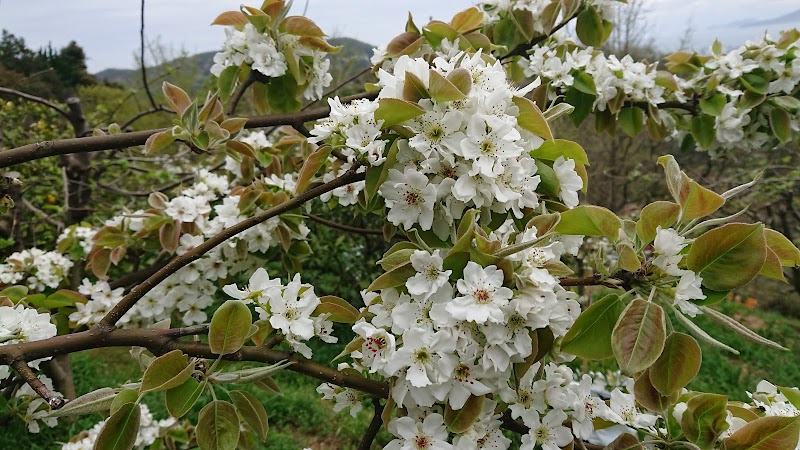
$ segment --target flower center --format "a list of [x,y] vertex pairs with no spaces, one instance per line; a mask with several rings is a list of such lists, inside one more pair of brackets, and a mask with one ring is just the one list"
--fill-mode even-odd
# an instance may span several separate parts
[[426,268],[425,273],[426,278],[430,281],[436,280],[439,276],[440,272],[439,268],[433,265],[431,265]]
[[413,206],[417,206],[424,202],[421,196],[419,191],[415,190],[408,190],[405,196],[406,204]]
[[488,290],[484,289],[476,289],[473,295],[477,303],[482,304],[486,304],[491,303],[491,296]]
[[426,136],[430,141],[434,143],[438,143],[444,136],[445,132],[443,128],[440,124],[431,124],[427,131]]
[[419,435],[414,438],[414,442],[415,448],[422,450],[423,449],[427,449],[429,448],[431,443],[429,437],[424,435]]
[[493,153],[494,153],[495,147],[494,143],[493,142],[488,140],[483,140],[480,145],[481,153],[485,155],[489,155]]
[[550,431],[547,427],[543,426],[541,426],[537,428],[535,433],[536,437],[537,443],[543,443],[549,441],[551,437]]
[[468,382],[473,385],[475,383],[469,379],[470,375],[470,368],[465,365],[461,365],[456,368],[454,377],[457,381],[462,382]]
[[421,348],[417,350],[416,349],[415,355],[414,353],[416,363],[417,362],[423,364],[429,361],[431,357],[431,355],[427,348]]
[[374,354],[381,352],[386,346],[386,342],[385,338],[381,337],[371,337],[366,340],[367,345],[366,346],[368,350]]

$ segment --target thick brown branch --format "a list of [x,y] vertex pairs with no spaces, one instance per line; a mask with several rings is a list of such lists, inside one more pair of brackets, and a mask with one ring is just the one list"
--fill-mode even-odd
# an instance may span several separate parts
[[171,260],[162,268],[134,288],[116,305],[108,313],[95,327],[98,332],[109,331],[115,326],[116,322],[140,300],[144,295],[169,276],[181,268],[196,260],[209,251],[237,234],[271,218],[298,207],[304,203],[336,188],[358,181],[364,180],[365,174],[356,172],[352,169],[343,175],[329,182],[301,194],[296,197],[236,224],[222,231],[186,253]]
[[[0,152],[0,168],[5,168],[20,163],[58,155],[93,152],[107,150],[121,149],[136,146],[143,145],[150,136],[167,129],[148,130],[112,135],[46,141],[34,143]],[[299,124],[326,117],[330,114],[330,107],[322,107],[303,112],[250,117],[244,128],[257,128]],[[358,99],[373,99],[377,97],[378,92],[370,92],[347,97],[342,99],[343,104]]]
[[25,360],[20,359],[14,361],[10,364],[12,367],[39,396],[43,398],[53,410],[60,409],[65,403],[64,399],[60,395],[56,395],[51,392],[36,375],[27,364]]
[[[26,370],[25,357],[32,360],[98,348],[115,347],[143,347],[157,355],[178,349],[190,356],[215,359],[219,356],[213,353],[206,343],[178,340],[179,337],[205,334],[209,331],[207,325],[197,325],[189,327],[172,329],[118,329],[105,333],[99,333],[93,330],[58,336],[44,340],[8,345],[0,347],[0,364],[9,364],[17,370]],[[274,350],[265,347],[245,346],[236,352],[222,356],[225,360],[276,363],[287,360],[292,362],[288,370],[307,375],[322,381],[359,390],[374,396],[384,398],[388,397],[388,385],[383,382],[341,372],[302,357],[294,353]],[[28,368],[29,374],[36,378],[32,371]]]

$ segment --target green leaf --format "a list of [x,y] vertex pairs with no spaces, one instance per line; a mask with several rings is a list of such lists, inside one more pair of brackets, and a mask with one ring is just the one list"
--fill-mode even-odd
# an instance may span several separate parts
[[666,396],[676,393],[689,384],[699,371],[702,359],[702,352],[696,340],[690,336],[682,333],[674,332],[667,339],[661,355],[650,368],[650,379],[654,387],[662,394]]
[[554,161],[562,156],[566,159],[573,159],[578,164],[588,165],[589,161],[585,150],[578,144],[572,141],[560,139],[547,140],[538,148],[530,152],[530,155],[535,158],[551,161]]
[[720,93],[718,93],[710,97],[702,99],[699,102],[700,110],[705,114],[716,117],[720,115],[724,107],[727,102],[727,95]]
[[119,408],[116,413],[110,416],[103,427],[98,436],[94,446],[94,450],[129,450],[133,448],[138,434],[141,417],[141,411],[139,405],[135,403],[127,403]]
[[747,90],[757,94],[766,95],[769,91],[769,82],[762,77],[754,73],[749,73],[743,75],[740,79]]
[[227,67],[221,72],[217,82],[219,93],[221,100],[226,102],[232,95],[236,86],[236,82],[238,78],[240,67],[232,65]]
[[429,75],[429,91],[432,99],[439,103],[463,99],[465,95],[460,89],[436,71],[430,68]]
[[592,95],[597,95],[596,85],[592,77],[588,73],[578,70],[574,70],[573,75],[574,81],[573,86],[580,91]]
[[640,133],[644,124],[644,112],[641,108],[635,107],[625,107],[620,110],[618,114],[618,122],[623,131],[629,136],[634,137]]
[[359,319],[359,311],[345,300],[335,296],[324,296],[320,298],[320,303],[313,313],[314,316],[329,313],[328,320],[338,323],[346,323],[353,324]]
[[239,430],[239,419],[235,408],[231,403],[217,400],[208,404],[200,411],[196,428],[197,444],[201,450],[235,450],[238,444],[240,435]]
[[666,339],[666,319],[663,309],[657,304],[639,299],[635,299],[626,307],[615,326],[612,335],[612,348],[620,369],[629,374],[637,373],[651,366],[659,357],[664,347]]
[[158,152],[176,140],[172,133],[172,130],[167,130],[161,132],[152,134],[146,141],[144,147],[144,153],[148,155],[152,155]]
[[561,351],[587,359],[605,359],[614,355],[611,343],[612,332],[625,307],[624,303],[617,294],[609,294],[596,302],[584,311],[580,315],[563,339],[561,346]]
[[298,175],[295,191],[296,195],[305,191],[314,176],[327,161],[333,149],[330,145],[322,145],[313,152],[305,161]]
[[404,100],[393,98],[384,98],[379,100],[379,106],[375,112],[375,121],[383,120],[381,128],[386,128],[401,123],[419,116],[425,113],[424,109],[418,105]]
[[368,287],[368,291],[374,291],[401,286],[405,284],[408,279],[416,274],[416,271],[409,261],[409,263],[399,266],[381,275]]
[[86,303],[87,299],[79,293],[65,289],[61,289],[52,294],[51,293],[43,303],[44,308],[53,309],[68,306],[73,306],[79,303]]
[[48,413],[48,417],[57,417],[78,415],[109,410],[113,401],[117,395],[117,391],[111,388],[105,387],[92,391],[66,403],[61,409],[55,410]]
[[[575,107],[569,113],[569,117],[575,126],[579,126],[592,112],[596,95],[587,94],[578,90],[577,88],[571,87],[566,92],[565,100],[566,104]],[[546,118],[551,121],[555,118],[545,113]],[[555,106],[564,105],[564,103]]]
[[230,391],[229,394],[232,401],[238,412],[255,433],[260,437],[262,441],[266,439],[269,428],[267,413],[262,403],[254,395],[241,391]]
[[403,100],[411,102],[415,104],[420,100],[430,98],[430,93],[427,88],[419,77],[409,71],[405,73],[402,97]]
[[778,108],[774,108],[770,113],[770,126],[774,134],[782,144],[786,144],[791,140],[792,128],[791,126],[792,118],[791,114],[786,110]]
[[324,37],[325,33],[311,20],[302,16],[290,16],[285,19],[281,25],[281,27],[286,33],[298,36],[317,37]]
[[686,258],[687,267],[702,277],[704,286],[717,291],[728,291],[745,284],[754,278],[759,272],[763,266],[766,258],[766,245],[762,224],[731,223],[706,232],[695,240]]
[[553,135],[549,125],[542,112],[534,102],[526,98],[514,96],[512,100],[519,110],[519,114],[517,118],[518,125],[522,128],[548,141],[553,140]]
[[298,98],[299,94],[303,92],[299,88],[295,79],[291,74],[287,74],[280,77],[271,78],[266,87],[267,100],[273,113],[288,113],[297,111],[301,108],[302,104]]
[[778,257],[782,266],[787,267],[800,267],[800,250],[786,237],[782,234],[774,230],[765,227],[764,233],[766,244]]
[[179,87],[165,81],[162,86],[162,90],[166,99],[170,105],[173,111],[175,111],[178,115],[182,115],[187,108],[192,104],[191,100],[186,92]]
[[194,365],[189,363],[188,358],[182,351],[176,349],[154,359],[144,372],[140,389],[141,394],[149,392],[156,392],[170,389],[184,383],[191,375],[194,369]]
[[780,417],[772,416],[757,419],[747,424],[723,441],[722,450],[775,450],[792,449],[796,447],[800,438],[800,417]]
[[778,96],[774,97],[770,97],[770,101],[777,106],[790,111],[795,112],[800,110],[800,99],[795,98],[790,96]]
[[115,413],[123,406],[130,403],[135,403],[138,399],[139,395],[137,391],[133,389],[126,389],[119,392],[114,398],[109,408],[111,416]]
[[702,149],[709,149],[715,138],[715,120],[712,116],[703,114],[693,118],[691,122],[691,134]]
[[27,286],[23,286],[10,286],[0,291],[0,296],[8,297],[12,302],[17,303],[28,294],[28,290]]
[[622,226],[622,221],[612,212],[608,209],[596,206],[585,205],[581,205],[569,210],[561,213],[561,220],[555,228],[556,233],[568,235],[601,236],[607,236],[612,242],[617,240],[619,230]]
[[687,176],[680,168],[672,155],[666,155],[658,158],[658,163],[663,166],[666,174],[667,182],[668,187],[673,197],[681,207],[682,213],[681,217],[682,221],[687,221],[706,216],[718,210],[725,202],[725,198],[720,195],[701,186],[696,182]]
[[195,404],[204,389],[204,384],[191,377],[182,384],[166,391],[165,396],[165,403],[168,411],[172,417],[179,418],[189,412]]
[[679,399],[681,393],[677,392],[667,396],[662,395],[652,384],[651,379],[651,375],[653,368],[651,367],[642,372],[636,379],[634,385],[634,394],[637,402],[649,410],[659,413],[668,410],[669,406],[676,403]]
[[641,241],[646,245],[654,241],[658,225],[663,229],[671,228],[677,222],[680,211],[680,206],[672,202],[664,201],[657,201],[647,205],[641,210],[640,218],[636,225],[636,232]]
[[252,316],[248,307],[242,302],[238,300],[228,300],[215,312],[212,318],[209,331],[209,344],[212,352],[221,355],[233,353],[239,350],[245,342],[248,333],[252,324]]
[[452,409],[448,401],[445,408],[444,417],[444,421],[449,431],[458,434],[464,433],[471,428],[473,424],[482,413],[485,396],[480,396],[470,395],[463,407],[457,410]]
[[729,428],[726,419],[727,396],[714,394],[702,393],[694,396],[687,401],[687,408],[682,417],[680,425],[682,431],[687,438],[702,448],[711,448],[722,432]]
[[585,45],[595,47],[601,47],[604,41],[605,33],[603,22],[601,17],[593,5],[583,9],[577,18],[576,27],[576,32],[579,38]]
[[621,434],[612,442],[603,449],[605,450],[642,450],[643,448],[638,439],[633,435],[626,432]]

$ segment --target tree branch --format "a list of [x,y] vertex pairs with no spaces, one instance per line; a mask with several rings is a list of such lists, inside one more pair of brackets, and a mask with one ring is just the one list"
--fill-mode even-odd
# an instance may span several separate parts
[[69,121],[71,122],[72,119],[68,111],[59,106],[54,103],[42,98],[13,89],[2,87],[0,87],[0,94],[4,94],[13,96],[46,106],[54,110],[63,116]]
[[[4,168],[25,162],[52,156],[77,153],[84,153],[108,150],[121,149],[144,144],[151,135],[168,130],[165,128],[102,136],[95,136],[38,142],[0,152],[0,168]],[[250,117],[244,128],[252,128],[273,127],[283,125],[292,125],[326,117],[330,114],[330,107],[323,107],[303,112]],[[379,92],[368,92],[343,98],[341,102],[345,103],[360,99],[375,99]]]
[[19,359],[14,361],[10,364],[13,368],[37,394],[47,402],[51,409],[56,410],[61,408],[65,403],[65,402],[62,396],[53,394],[43,383],[30,368],[25,360]]
[[312,214],[307,214],[306,217],[315,222],[322,224],[331,228],[353,233],[365,235],[383,235],[383,231],[375,229],[366,229],[347,225],[332,221],[316,215]]
[[336,188],[365,179],[365,173],[355,173],[358,166],[354,166],[343,175],[331,181],[302,193],[296,197],[242,221],[231,227],[227,228],[186,253],[170,260],[167,264],[134,288],[119,301],[93,329],[96,332],[107,332],[113,329],[117,321],[137,303],[143,296],[171,274],[194,261],[217,246],[238,234],[271,218],[298,207],[304,203]]
[[581,5],[575,12],[573,15],[565,19],[555,27],[548,33],[534,38],[529,42],[517,45],[511,52],[499,58],[502,61],[512,57],[525,55],[527,51],[547,39],[561,29],[578,16],[585,6]]
[[357,448],[357,450],[370,450],[370,449],[375,438],[380,430],[382,423],[382,416],[383,408],[378,398],[373,398],[374,411],[374,415]]
[[[181,337],[207,334],[209,325],[197,325],[189,327],[170,329],[118,329],[105,333],[98,333],[92,330],[24,343],[0,346],[0,363],[10,365],[25,377],[35,376],[25,362],[25,358],[32,360],[98,348],[139,346],[146,348],[154,354],[159,355],[177,349],[190,356],[215,359],[220,356],[213,353],[207,343],[177,340]],[[221,356],[226,360],[276,363],[287,360],[293,363],[286,369],[330,383],[359,390],[374,396],[384,398],[388,397],[389,388],[387,383],[355,375],[344,373],[307,359],[295,353],[274,350],[264,347],[244,346],[239,351]]]
[[145,0],[141,0],[140,17],[140,62],[142,79],[144,88],[153,110],[155,110],[159,108],[150,90],[148,82],[145,61],[145,40],[144,36],[145,26]]
[[170,113],[174,112],[160,105],[155,108],[140,112],[128,120],[119,127],[123,130],[125,130],[138,120],[149,115],[161,112],[170,112]]
[[22,198],[21,202],[23,206],[32,212],[36,214],[48,223],[56,227],[58,234],[64,229],[64,225],[62,222],[55,219],[40,209],[38,208],[25,198]]

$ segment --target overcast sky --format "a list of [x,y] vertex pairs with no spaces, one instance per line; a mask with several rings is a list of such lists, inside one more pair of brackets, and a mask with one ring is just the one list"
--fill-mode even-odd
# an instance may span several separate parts
[[[89,71],[93,73],[106,68],[135,68],[134,55],[139,46],[139,0],[0,0],[0,27],[24,38],[29,47],[37,48],[51,43],[58,49],[74,39],[88,54]],[[797,0],[645,0],[647,4],[649,29],[661,50],[674,49],[690,22],[695,32],[693,46],[704,50],[716,37],[728,47],[742,44],[749,39],[757,39],[765,30],[764,26],[730,25],[743,20],[769,20],[797,10],[800,4]],[[407,11],[411,11],[418,25],[426,23],[431,17],[446,20],[456,12],[473,4],[475,0],[308,0],[307,16],[317,22],[329,35],[351,37],[376,45],[384,44],[402,31]],[[217,14],[225,10],[237,9],[243,0],[148,0],[146,10],[146,36],[148,40],[158,40],[176,53],[182,49],[192,53],[219,49],[224,38],[223,28],[208,26]],[[779,30],[800,26],[791,22],[769,26],[769,31],[775,36]],[[301,14],[306,1],[296,0],[293,13]],[[257,6],[260,0],[250,2]]]

